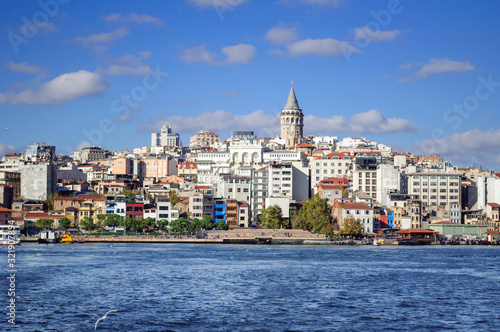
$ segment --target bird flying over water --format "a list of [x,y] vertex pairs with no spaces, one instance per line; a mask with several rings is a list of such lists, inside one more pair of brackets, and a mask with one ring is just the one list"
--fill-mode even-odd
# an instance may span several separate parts
[[109,314],[111,312],[116,312],[119,310],[111,310],[107,312],[104,316],[97,320],[95,325],[95,329],[96,331],[97,327],[98,322],[105,319],[108,313]]

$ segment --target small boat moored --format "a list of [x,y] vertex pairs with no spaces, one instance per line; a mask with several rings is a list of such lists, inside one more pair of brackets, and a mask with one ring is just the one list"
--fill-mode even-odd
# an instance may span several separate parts
[[68,233],[64,234],[63,235],[60,241],[61,241],[61,243],[65,244],[69,244],[73,243],[73,240],[70,234]]
[[50,244],[59,243],[59,239],[56,237],[56,233],[52,230],[45,230],[40,233],[40,238],[38,239],[38,243],[41,244]]

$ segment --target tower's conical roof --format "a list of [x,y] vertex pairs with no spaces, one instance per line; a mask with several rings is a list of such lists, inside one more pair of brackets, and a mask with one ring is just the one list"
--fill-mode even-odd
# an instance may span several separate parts
[[293,80],[291,84],[291,89],[285,106],[284,109],[291,110],[300,110],[300,108],[294,92],[293,85]]

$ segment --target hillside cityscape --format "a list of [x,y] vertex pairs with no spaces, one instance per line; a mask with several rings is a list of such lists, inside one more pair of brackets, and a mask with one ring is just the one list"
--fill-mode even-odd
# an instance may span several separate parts
[[[36,234],[42,220],[49,221],[48,226],[61,229],[61,219],[66,221],[65,227],[92,229],[114,224],[108,220],[129,220],[128,228],[142,229],[179,230],[179,220],[186,222],[208,220],[226,229],[255,228],[302,228],[306,230],[340,235],[345,228],[344,221],[352,217],[363,227],[359,233],[367,234],[408,229],[426,229],[467,238],[484,236],[485,231],[496,235],[500,229],[500,173],[475,167],[458,168],[438,155],[417,155],[393,151],[389,146],[371,141],[364,137],[304,136],[304,112],[300,107],[292,82],[289,94],[280,115],[280,135],[276,137],[255,137],[253,128],[234,129],[230,138],[223,139],[208,127],[191,136],[188,144],[183,145],[174,127],[166,123],[155,133],[151,133],[150,145],[112,152],[97,146],[84,147],[71,155],[56,154],[56,147],[43,143],[30,144],[24,152],[5,154],[0,165],[0,201],[2,214],[1,225],[12,219],[27,234]],[[320,229],[292,223],[305,203],[318,198],[327,205],[332,218]],[[279,222],[269,222],[273,213]]]

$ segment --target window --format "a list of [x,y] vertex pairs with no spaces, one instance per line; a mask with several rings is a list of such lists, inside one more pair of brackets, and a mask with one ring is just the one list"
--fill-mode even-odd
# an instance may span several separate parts
[[233,192],[233,188],[228,188],[228,192],[231,192],[229,193]]

